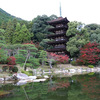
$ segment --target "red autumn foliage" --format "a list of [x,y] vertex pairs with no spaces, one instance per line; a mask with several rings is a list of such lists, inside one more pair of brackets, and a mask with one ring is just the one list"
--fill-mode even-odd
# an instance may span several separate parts
[[34,44],[32,40],[30,43],[22,43],[25,44],[31,44],[35,45],[35,42]]
[[100,59],[99,55],[100,53],[100,49],[98,47],[100,44],[99,44],[95,42],[93,43],[88,43],[85,45],[84,46],[84,47],[80,49],[80,54],[79,59],[77,59],[76,63],[77,61],[77,63],[86,65],[87,64],[96,64]]
[[51,58],[55,59],[58,63],[64,63],[62,64],[67,63],[68,63],[69,57],[66,55],[58,55],[54,53],[50,53]]
[[16,58],[12,56],[7,59],[8,61],[8,65],[15,65],[16,63]]

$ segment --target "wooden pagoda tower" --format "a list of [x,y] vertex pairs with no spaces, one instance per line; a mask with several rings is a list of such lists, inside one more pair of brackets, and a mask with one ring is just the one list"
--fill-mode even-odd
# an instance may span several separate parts
[[67,25],[69,21],[68,22],[67,18],[64,18],[60,17],[56,19],[51,21],[48,21],[49,25],[53,26],[54,27],[47,30],[54,33],[55,34],[49,35],[46,37],[52,41],[46,43],[49,45],[52,45],[53,47],[53,48],[46,51],[51,52],[58,54],[64,54],[62,55],[66,54],[69,55],[69,51],[68,53],[66,49],[66,44],[69,39],[70,38],[66,36],[66,32],[68,28],[68,25]]

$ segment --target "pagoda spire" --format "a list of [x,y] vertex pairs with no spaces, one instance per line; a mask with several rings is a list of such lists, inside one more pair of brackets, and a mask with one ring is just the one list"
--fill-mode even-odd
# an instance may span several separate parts
[[60,17],[62,17],[62,13],[61,6],[61,1],[60,4],[60,8],[59,6],[60,10]]

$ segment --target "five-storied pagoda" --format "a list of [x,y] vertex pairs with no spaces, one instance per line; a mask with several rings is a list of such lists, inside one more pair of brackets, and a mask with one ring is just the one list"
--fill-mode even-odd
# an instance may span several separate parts
[[69,22],[67,18],[64,18],[60,17],[51,21],[48,21],[49,25],[50,25],[54,27],[47,30],[54,33],[55,34],[49,35],[48,34],[47,38],[52,39],[51,41],[46,44],[51,45],[53,46],[53,48],[46,51],[51,52],[58,54],[68,54],[69,56],[69,52],[67,52],[66,48],[66,44],[69,39],[70,38],[66,36],[66,32],[68,28],[68,22]]

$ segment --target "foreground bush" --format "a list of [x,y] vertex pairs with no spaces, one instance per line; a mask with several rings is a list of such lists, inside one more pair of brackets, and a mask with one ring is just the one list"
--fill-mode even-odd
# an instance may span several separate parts
[[32,72],[28,71],[21,70],[21,73],[23,73],[29,76],[32,76],[34,74]]
[[98,63],[100,59],[99,54],[100,56],[100,48],[97,46],[100,46],[100,44],[99,44],[95,42],[93,43],[89,43],[85,45],[84,46],[84,47],[80,49],[80,53],[79,60],[78,58],[76,62],[81,65],[84,64],[82,65],[87,65],[91,64],[94,65]]
[[16,63],[16,58],[12,56],[7,59],[8,61],[8,65],[15,65]]
[[68,63],[69,59],[70,58],[66,55],[58,55],[54,53],[51,53],[50,55],[52,59],[55,59],[53,60],[57,61],[57,63],[65,64]]
[[94,66],[92,65],[88,65],[89,68],[94,68]]
[[13,67],[12,69],[12,73],[13,72],[17,73],[18,72],[18,68],[17,67]]
[[3,72],[5,72],[9,69],[8,65],[3,65],[2,68]]
[[71,61],[71,63],[73,66],[77,66],[78,65],[76,61]]

